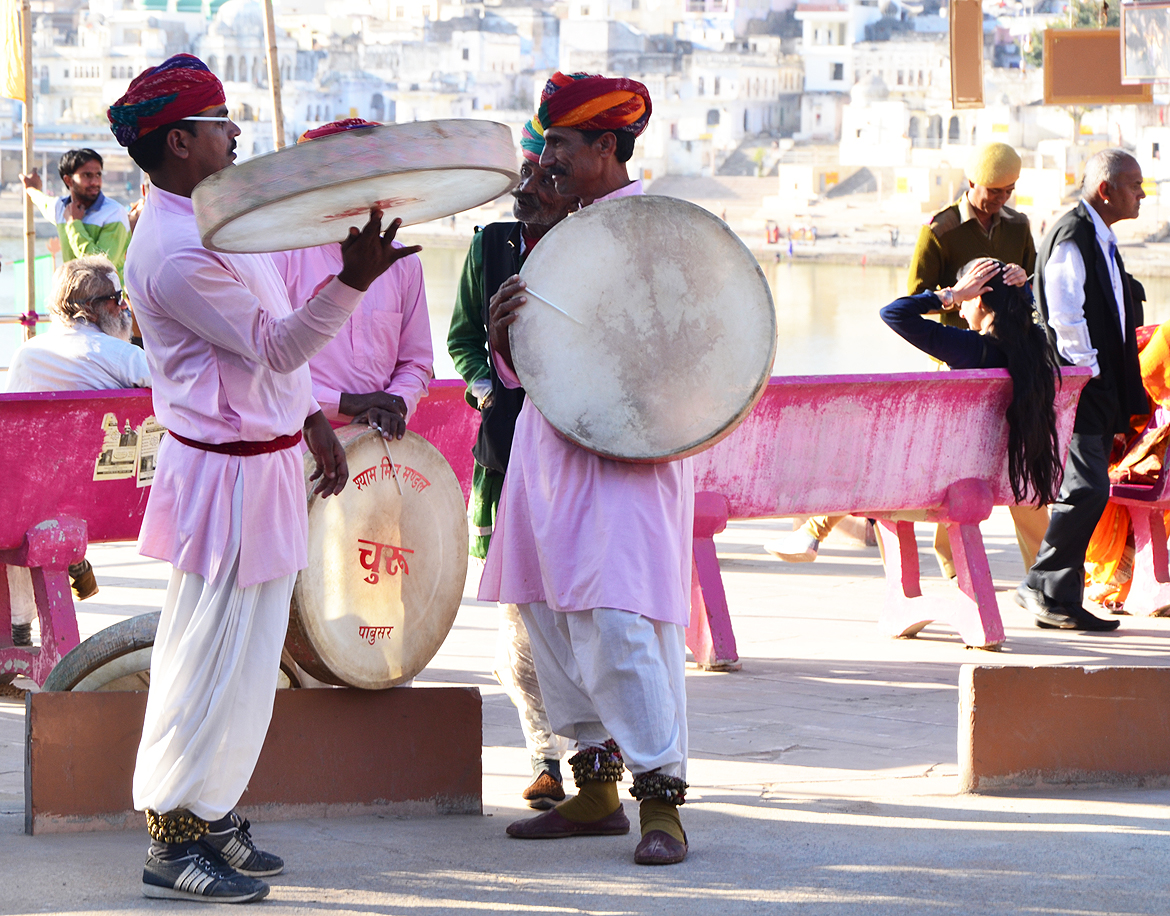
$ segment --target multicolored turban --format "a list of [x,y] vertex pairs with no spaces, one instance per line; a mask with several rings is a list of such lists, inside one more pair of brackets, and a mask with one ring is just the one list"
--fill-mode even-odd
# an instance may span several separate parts
[[520,144],[523,157],[532,162],[538,162],[544,147],[544,128],[539,119],[539,115],[536,115],[522,127]]
[[297,143],[308,141],[354,129],[374,127],[381,126],[376,122],[372,122],[359,118],[348,118],[329,123],[306,131],[298,138]]
[[644,130],[652,111],[650,95],[646,87],[640,82],[625,78],[609,78],[594,74],[578,73],[567,75],[557,72],[546,82],[537,116],[544,130],[554,127],[568,127],[584,131],[626,131],[638,137]]
[[126,93],[110,107],[107,114],[113,133],[121,146],[128,147],[158,127],[178,121],[215,106],[224,104],[226,99],[222,83],[199,58],[189,54],[176,54],[156,67],[147,69],[131,82]]

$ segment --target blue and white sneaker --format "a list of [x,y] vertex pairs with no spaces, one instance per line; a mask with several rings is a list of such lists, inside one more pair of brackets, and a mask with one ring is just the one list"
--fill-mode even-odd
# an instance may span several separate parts
[[211,848],[230,866],[242,875],[253,877],[264,877],[276,875],[283,871],[284,863],[281,858],[273,854],[259,850],[250,836],[250,822],[232,811],[228,816],[230,825],[221,830],[214,830],[204,835],[199,842]]
[[180,899],[219,903],[245,903],[261,899],[269,893],[269,887],[264,881],[240,874],[216,856],[196,843],[191,843],[183,855],[172,859],[158,858],[153,851],[148,853],[143,874],[143,895],[149,898]]

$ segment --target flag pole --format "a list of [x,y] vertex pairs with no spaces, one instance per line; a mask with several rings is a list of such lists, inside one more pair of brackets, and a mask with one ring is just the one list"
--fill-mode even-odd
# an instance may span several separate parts
[[281,96],[281,79],[276,42],[276,33],[272,0],[263,0],[264,14],[264,29],[267,48],[267,65],[273,112],[274,143],[277,150],[281,149],[285,144],[284,123]]
[[[31,174],[34,168],[33,151],[33,130],[32,109],[33,87],[31,0],[21,0],[21,37],[24,77],[24,89],[22,101],[23,169],[24,174]],[[36,335],[35,259],[35,232],[33,203],[29,194],[23,194],[24,212],[24,242],[26,285],[26,313],[23,317],[26,340]]]

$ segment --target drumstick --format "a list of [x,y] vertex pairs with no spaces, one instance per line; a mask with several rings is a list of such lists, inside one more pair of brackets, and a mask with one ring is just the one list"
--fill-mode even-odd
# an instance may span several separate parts
[[584,326],[584,323],[566,311],[534,291],[530,287],[526,287],[523,294],[532,296],[548,305],[556,311],[578,324]]
[[376,427],[379,431],[379,438],[383,444],[391,464],[391,469],[400,497],[403,493],[396,469],[396,464],[391,454],[386,440],[382,437],[380,428]]

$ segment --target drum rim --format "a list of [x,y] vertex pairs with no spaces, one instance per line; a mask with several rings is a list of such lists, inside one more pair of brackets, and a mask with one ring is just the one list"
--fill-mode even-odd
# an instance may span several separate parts
[[[464,169],[496,173],[508,178],[508,185],[495,196],[456,213],[488,203],[501,197],[519,184],[519,167],[511,128],[501,122],[468,118],[445,118],[401,123],[381,124],[348,132],[368,140],[382,131],[394,132],[425,125],[433,131],[460,132],[444,125],[457,125],[461,128],[474,127],[479,130],[487,129],[498,134],[501,144],[506,137],[511,151],[505,166],[501,148],[500,162],[488,165],[451,164],[405,168],[360,178],[346,178],[321,184],[310,190],[327,190],[360,181],[374,180],[380,177],[417,171],[438,172]],[[250,209],[226,218],[218,218],[205,232],[200,226],[200,215],[209,207],[214,207],[238,194],[234,179],[240,169],[263,171],[263,166],[251,163],[261,163],[273,156],[288,155],[299,147],[295,144],[250,158],[231,169],[224,169],[202,180],[192,191],[192,202],[202,244],[209,250],[227,254],[246,253],[260,253],[316,247],[311,245],[288,248],[268,248],[261,252],[245,252],[217,247],[210,242],[223,227],[249,212],[283,203],[303,193],[305,189],[290,192],[263,202]],[[453,214],[449,213],[429,219],[441,219]],[[337,134],[322,139],[328,140],[345,134]],[[404,222],[404,226],[417,224]],[[244,183],[249,184],[245,175]]]
[[[250,252],[217,247],[214,243],[214,236],[227,225],[250,213],[282,204],[305,192],[301,191],[287,194],[282,197],[272,199],[251,210],[243,212],[229,218],[222,219],[201,235],[201,241],[208,250],[229,254],[266,253],[317,247],[317,245],[295,246],[291,248],[266,248],[261,251]],[[496,173],[508,177],[509,183],[502,192],[484,202],[489,203],[504,195],[518,185],[518,172],[513,174],[502,168],[491,166],[444,166],[428,168],[424,170],[418,169],[403,170],[403,173],[414,171],[440,172],[444,171],[467,170]],[[348,179],[322,185],[312,190],[327,190],[362,181],[377,180],[374,178]],[[403,226],[417,224],[413,222],[403,222]],[[340,244],[343,239],[338,239],[336,244]],[[430,220],[446,218],[440,216]],[[397,174],[389,172],[384,175]],[[321,244],[335,244],[330,242]]]
[[[633,456],[607,451],[584,441],[580,436],[554,425],[546,419],[564,437],[583,449],[600,457],[632,464],[660,464],[693,456],[712,447],[735,431],[760,400],[772,375],[778,346],[778,323],[774,297],[760,262],[739,236],[721,219],[709,210],[689,201],[664,195],[639,194],[597,202],[574,213],[551,228],[544,238],[552,237],[561,227],[569,225],[572,219],[600,219],[595,214],[620,207],[644,206],[664,201],[711,223],[724,232],[747,258],[766,293],[771,327],[769,355],[760,377],[753,382],[753,393],[743,408],[710,434],[700,440],[694,440],[673,450]],[[531,256],[521,268],[520,277],[524,279],[524,267],[532,263]]]

